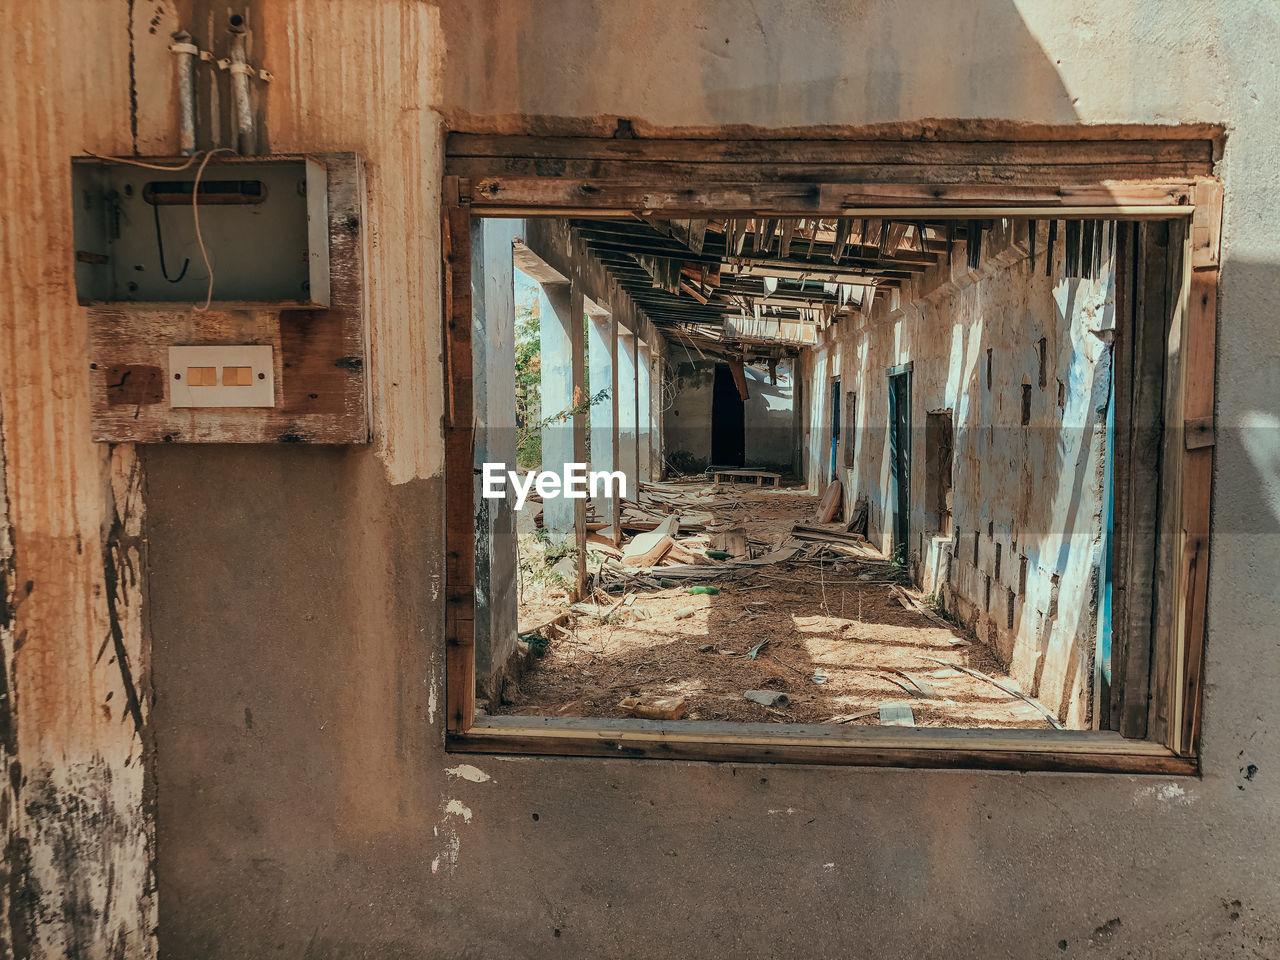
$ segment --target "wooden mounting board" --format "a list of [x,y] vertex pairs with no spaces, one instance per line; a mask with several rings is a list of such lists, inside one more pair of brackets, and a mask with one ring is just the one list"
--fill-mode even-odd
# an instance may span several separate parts
[[[364,174],[360,159],[350,152],[320,155],[328,169],[331,303],[328,309],[212,308],[204,313],[188,307],[88,307],[89,349],[93,439],[106,442],[304,443],[367,443],[371,438],[368,373]],[[168,382],[168,348],[175,345],[268,345],[272,346],[276,395],[274,408],[170,408]]]

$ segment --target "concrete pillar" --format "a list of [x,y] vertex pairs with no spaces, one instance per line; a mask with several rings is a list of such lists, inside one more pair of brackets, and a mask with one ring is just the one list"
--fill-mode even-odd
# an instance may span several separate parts
[[[576,280],[572,284],[570,302],[570,335],[572,355],[572,403],[576,410],[572,418],[572,463],[585,464],[589,461],[588,425],[590,416],[586,388],[586,320],[583,291]],[[585,496],[571,500],[561,499],[569,504],[572,512],[572,525],[577,559],[576,568],[577,577],[576,596],[579,600],[584,596],[587,579],[586,559],[586,542],[587,500]]]
[[638,401],[637,415],[638,433],[638,475],[643,480],[652,480],[650,449],[651,423],[651,373],[650,368],[651,354],[649,346],[642,341],[638,341],[637,370],[637,385],[636,389]]
[[[542,283],[539,298],[542,419],[563,415],[542,428],[542,468],[565,476],[568,465],[587,461],[587,412],[583,408],[585,401],[585,342],[583,293],[576,283]],[[573,536],[577,555],[578,591],[580,595],[585,573],[586,500],[559,496],[546,498],[543,505],[543,525],[552,541]]]
[[[512,242],[522,230],[522,220],[473,220],[472,243],[473,361],[474,414],[476,423],[475,464],[478,470],[486,462],[501,462],[505,469],[515,469],[516,449],[514,370],[515,323]],[[513,501],[509,499],[486,500],[481,492],[478,473],[474,500],[476,529],[475,571],[476,583],[475,628],[477,681],[482,692],[489,693],[489,680],[501,669],[516,646],[518,623],[518,589],[517,552]]]
[[[591,407],[590,416],[590,461],[592,471],[614,471],[618,458],[617,412],[617,351],[615,323],[608,313],[597,313],[590,316],[588,358],[590,368],[589,389],[593,395],[608,388],[608,399]],[[597,503],[596,508],[600,516],[608,517],[616,533],[619,519],[620,501],[615,499]]]
[[618,468],[626,475],[628,497],[633,500],[637,498],[638,460],[637,414],[637,360],[636,339],[633,333],[618,328],[617,359]]
[[650,416],[649,420],[650,430],[650,477],[654,480],[661,480],[664,472],[662,419],[663,415],[663,357],[655,353],[650,364],[651,371],[650,382]]
[[[574,331],[576,326],[581,344],[581,310],[576,325],[573,321],[573,293],[571,283],[543,283],[539,293],[540,341],[540,390],[542,419],[556,418],[541,428],[542,452],[542,469],[560,473],[566,463],[574,462],[574,439],[573,418],[568,415],[574,404]],[[569,535],[573,532],[573,501],[558,497],[547,499],[543,506],[543,525],[553,542]],[[577,383],[580,393],[580,377]]]

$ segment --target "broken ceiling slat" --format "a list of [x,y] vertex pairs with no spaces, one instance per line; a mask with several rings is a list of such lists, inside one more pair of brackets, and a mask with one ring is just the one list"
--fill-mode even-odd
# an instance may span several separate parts
[[967,243],[967,265],[970,270],[980,269],[983,228],[983,223],[979,220],[969,220],[966,239]]
[[887,232],[887,239],[886,246],[883,253],[889,256],[895,255],[902,243],[903,239],[910,224],[904,221],[892,221]]
[[835,264],[839,264],[848,242],[850,230],[852,229],[852,218],[842,217],[837,220],[835,239],[832,252],[832,259]]
[[796,220],[793,218],[787,218],[782,221],[782,230],[779,245],[779,257],[784,258],[790,256],[790,251],[793,234],[796,226]]

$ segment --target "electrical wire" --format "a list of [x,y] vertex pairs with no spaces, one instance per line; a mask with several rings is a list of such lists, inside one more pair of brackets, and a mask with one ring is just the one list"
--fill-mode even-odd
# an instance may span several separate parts
[[[235,153],[228,147],[217,147],[203,153],[193,184],[192,197],[193,218],[196,237],[208,277],[208,283],[205,303],[200,306],[192,306],[194,312],[206,312],[211,304],[214,282],[214,273],[203,238],[199,220],[198,192],[203,173],[211,157],[218,153]],[[108,162],[119,163],[147,169],[169,172],[175,172],[187,169],[194,164],[201,154],[194,155],[182,164],[174,166],[153,164],[130,158],[100,156],[85,149],[86,155]],[[187,269],[184,264],[183,273],[179,275],[180,280]]]
[[86,155],[103,161],[130,165],[153,170],[177,172],[188,168],[195,162],[199,155],[194,155],[181,165],[175,166],[158,165],[130,158],[102,156],[87,150],[83,150]]
[[198,191],[202,175],[209,160],[215,153],[222,152],[232,153],[235,151],[225,148],[215,148],[205,153],[196,174],[193,187],[192,199],[193,215],[196,237],[208,276],[208,283],[206,299],[202,306],[192,308],[196,312],[206,312],[211,304],[214,282],[214,274],[203,239],[199,221]]
[[175,284],[181,282],[185,276],[191,260],[186,257],[177,278],[170,278],[168,274],[164,251],[164,246],[159,215],[159,202],[152,204],[155,226],[157,248],[162,276],[168,283]]

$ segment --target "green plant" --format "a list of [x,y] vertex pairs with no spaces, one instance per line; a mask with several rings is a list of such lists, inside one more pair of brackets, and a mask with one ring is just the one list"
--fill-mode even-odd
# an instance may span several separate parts
[[946,609],[943,597],[941,593],[935,592],[923,596],[920,602],[934,613],[950,623],[957,623],[955,617]]

